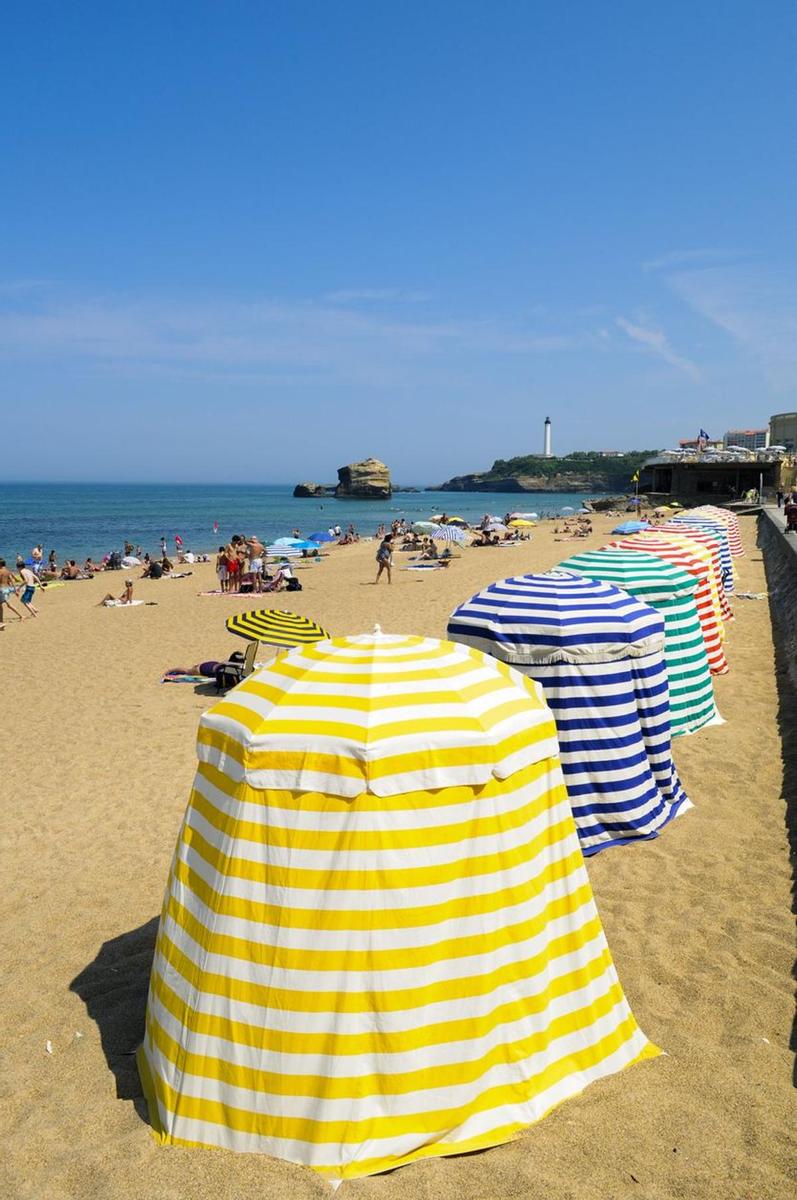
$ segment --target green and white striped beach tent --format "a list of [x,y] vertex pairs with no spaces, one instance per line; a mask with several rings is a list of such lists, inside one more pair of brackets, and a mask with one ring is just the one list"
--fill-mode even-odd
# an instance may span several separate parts
[[665,621],[665,655],[670,692],[672,736],[693,732],[708,724],[722,722],[716,707],[708,660],[694,596],[698,580],[678,566],[641,551],[629,551],[607,547],[575,555],[559,564],[558,568],[610,583],[660,611]]

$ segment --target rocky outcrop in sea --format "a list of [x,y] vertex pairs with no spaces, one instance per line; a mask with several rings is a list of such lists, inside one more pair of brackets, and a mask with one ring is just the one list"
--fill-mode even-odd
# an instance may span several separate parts
[[336,497],[341,498],[355,497],[362,499],[389,499],[393,491],[388,467],[381,460],[370,458],[363,461],[349,464],[338,469],[339,482],[335,490]]

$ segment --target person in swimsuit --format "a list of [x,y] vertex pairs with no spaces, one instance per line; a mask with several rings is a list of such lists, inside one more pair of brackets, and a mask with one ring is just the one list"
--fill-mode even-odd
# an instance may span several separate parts
[[383,572],[387,573],[388,584],[392,584],[392,567],[393,563],[392,556],[393,547],[391,534],[386,534],[377,550],[376,559],[378,566],[375,582],[377,585]]
[[20,572],[24,586],[24,589],[21,596],[21,601],[23,605],[33,617],[38,616],[38,610],[32,603],[37,581],[36,575],[31,567],[25,565]]
[[123,593],[117,598],[110,592],[106,594],[97,606],[104,606],[109,607],[130,605],[133,601],[133,591],[134,583],[133,579],[126,579]]
[[11,603],[11,595],[16,596],[17,588],[13,577],[6,565],[5,559],[0,559],[0,629],[4,628],[4,607],[7,606],[21,620],[25,619],[23,614]]

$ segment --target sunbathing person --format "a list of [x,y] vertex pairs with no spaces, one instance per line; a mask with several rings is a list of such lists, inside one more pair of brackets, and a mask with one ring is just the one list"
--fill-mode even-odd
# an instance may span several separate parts
[[62,579],[67,580],[74,580],[79,579],[83,576],[81,570],[77,565],[75,560],[69,560],[62,569],[61,574]]
[[[274,576],[266,578],[261,587],[261,592],[273,592],[282,590],[285,586],[287,579],[286,571],[281,567],[277,571]],[[288,573],[293,577],[292,571],[288,567]]]
[[133,592],[134,582],[132,578],[125,580],[124,592],[117,598],[110,592],[99,602],[97,606],[101,606],[112,607],[129,605],[133,603]]
[[185,667],[178,667],[172,668],[164,672],[164,677],[173,676],[189,676],[194,675],[214,679],[219,668],[225,665],[225,661],[215,660],[208,660]]

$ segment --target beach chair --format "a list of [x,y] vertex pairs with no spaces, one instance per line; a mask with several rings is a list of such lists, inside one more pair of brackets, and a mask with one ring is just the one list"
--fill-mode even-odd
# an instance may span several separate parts
[[260,642],[252,641],[248,645],[244,655],[238,655],[236,651],[236,657],[226,662],[219,664],[215,676],[217,692],[226,691],[233,687],[252,674]]

